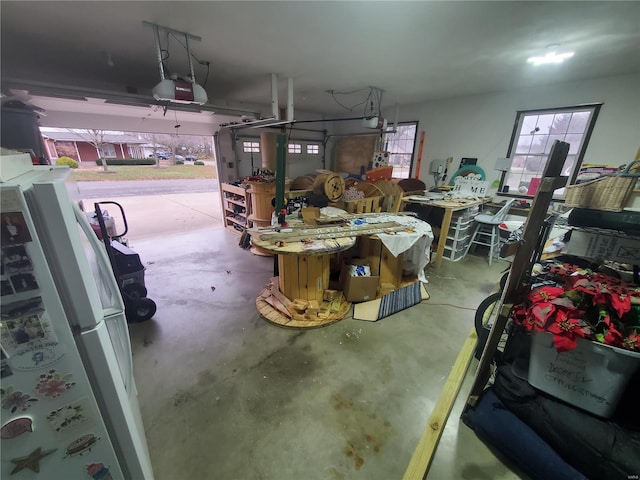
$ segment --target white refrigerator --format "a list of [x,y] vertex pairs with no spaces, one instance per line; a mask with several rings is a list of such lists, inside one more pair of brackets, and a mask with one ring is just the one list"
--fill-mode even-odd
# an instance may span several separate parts
[[33,479],[114,479],[153,480],[153,475],[133,377],[131,349],[123,303],[103,244],[98,240],[81,209],[77,187],[68,180],[70,171],[65,167],[33,167],[27,155],[1,155],[0,159],[1,275],[2,294],[0,300],[2,357],[1,400],[1,461],[0,478]]

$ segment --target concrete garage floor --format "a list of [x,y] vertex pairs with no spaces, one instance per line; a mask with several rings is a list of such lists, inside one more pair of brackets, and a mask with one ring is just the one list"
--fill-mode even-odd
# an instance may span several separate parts
[[[150,296],[158,303],[158,312],[150,322],[130,325],[136,382],[154,470],[157,480],[196,479],[254,479],[384,480],[401,479],[456,358],[473,324],[473,310],[494,288],[506,264],[500,260],[489,267],[484,257],[470,256],[458,263],[444,261],[441,270],[428,270],[430,301],[373,323],[350,319],[316,330],[286,330],[262,321],[255,308],[255,297],[273,274],[273,258],[258,257],[237,247],[238,237],[223,228],[210,227],[220,215],[206,198],[154,198],[159,221],[166,221],[183,204],[182,218],[191,219],[179,228],[168,226],[161,236],[134,233],[145,220],[131,206],[127,211],[131,230],[130,242],[147,267],[146,281]],[[475,359],[442,437],[428,476],[434,479],[520,479],[504,465],[458,420],[477,363]],[[195,227],[190,233],[174,233],[184,228]],[[210,194],[209,200],[217,204],[217,194]]]

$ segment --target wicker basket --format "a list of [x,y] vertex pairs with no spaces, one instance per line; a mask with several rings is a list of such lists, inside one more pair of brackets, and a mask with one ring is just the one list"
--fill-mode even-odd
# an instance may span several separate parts
[[607,176],[592,181],[566,187],[565,205],[569,207],[586,208],[597,210],[610,211],[618,212],[623,210],[628,196],[632,191],[637,180],[636,177],[617,175]]

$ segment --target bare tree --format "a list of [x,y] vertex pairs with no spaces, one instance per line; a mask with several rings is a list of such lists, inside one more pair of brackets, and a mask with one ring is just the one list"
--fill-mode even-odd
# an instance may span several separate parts
[[108,172],[109,171],[103,148],[105,140],[106,131],[97,129],[67,129],[72,133],[78,136],[83,140],[92,145],[98,152],[98,157],[102,160],[103,172]]
[[152,154],[156,162],[155,167],[160,169],[160,159],[157,153],[157,149],[159,145],[162,145],[159,139],[157,134],[153,133],[140,133],[140,137],[148,141],[151,145],[152,150]]

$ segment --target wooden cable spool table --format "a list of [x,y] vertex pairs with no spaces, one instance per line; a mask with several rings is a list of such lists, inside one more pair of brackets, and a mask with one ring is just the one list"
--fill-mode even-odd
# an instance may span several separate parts
[[[329,288],[330,259],[333,254],[349,249],[356,243],[356,237],[347,237],[331,239],[315,240],[311,243],[306,243],[301,241],[289,242],[282,246],[277,245],[270,241],[257,239],[253,234],[251,243],[262,249],[278,256],[278,263],[279,279],[277,288],[284,297],[283,301],[298,299],[322,303],[324,291]],[[296,320],[279,313],[265,299],[266,290],[272,287],[267,286],[256,299],[256,305],[263,318],[272,323],[282,326],[296,328],[315,328],[333,323],[342,319],[349,310],[349,304],[336,314],[312,320]]]
[[[360,257],[367,260],[371,267],[371,275],[379,277],[379,292],[396,290],[401,283],[403,275],[403,256],[396,242],[392,248],[397,252],[393,254],[377,236],[383,235],[410,234],[421,236],[425,233],[416,233],[415,228],[389,218],[378,222],[359,224],[332,224],[319,227],[305,226],[289,228],[287,232],[280,232],[273,229],[251,229],[252,243],[257,246],[278,256],[279,277],[274,278],[269,285],[262,290],[255,303],[260,313],[267,321],[284,327],[303,328],[315,328],[342,320],[349,310],[350,303],[342,300],[342,292],[337,293],[338,300],[332,304],[331,313],[327,316],[306,315],[306,304],[315,303],[315,311],[320,303],[327,304],[326,291],[329,286],[330,260],[332,255],[352,247],[360,238]],[[305,316],[297,315],[290,309],[305,303]],[[414,245],[415,241],[401,241],[402,248],[407,249]],[[320,305],[320,310],[326,311],[326,307]]]

